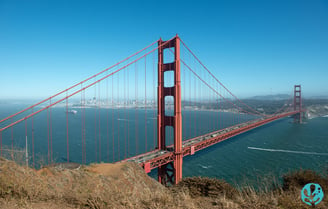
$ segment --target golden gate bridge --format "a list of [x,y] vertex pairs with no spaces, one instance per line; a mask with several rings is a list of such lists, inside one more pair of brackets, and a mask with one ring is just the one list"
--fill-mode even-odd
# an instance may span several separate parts
[[[284,117],[293,116],[295,122],[301,123],[303,111],[301,93],[301,85],[295,85],[293,98],[287,102],[274,113],[267,114],[252,107],[241,100],[236,96],[224,85],[218,79],[200,60],[190,48],[177,35],[166,42],[160,39],[112,66],[52,96],[0,120],[0,155],[4,156],[5,152],[9,152],[14,161],[13,154],[16,148],[26,143],[32,167],[37,167],[40,153],[46,155],[46,164],[51,164],[57,161],[60,157],[69,162],[73,161],[81,163],[131,161],[138,163],[148,174],[152,169],[157,169],[158,179],[162,184],[176,184],[181,180],[183,157],[194,154],[198,151],[253,129]],[[200,120],[197,113],[207,110],[214,119]],[[197,130],[199,126],[207,127],[201,130]],[[65,158],[61,155],[65,152]]]

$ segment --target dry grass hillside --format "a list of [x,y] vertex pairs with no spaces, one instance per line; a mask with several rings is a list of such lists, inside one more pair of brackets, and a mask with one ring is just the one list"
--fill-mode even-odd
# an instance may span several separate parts
[[[72,208],[175,208],[291,208],[309,208],[300,201],[300,188],[306,183],[314,181],[320,183],[327,194],[328,190],[328,178],[320,176],[311,171],[302,171],[288,175],[284,179],[283,187],[265,191],[256,191],[249,186],[241,191],[234,188],[229,184],[221,180],[206,178],[186,178],[176,186],[167,188],[147,176],[139,166],[133,163],[101,164],[96,164],[88,166],[81,166],[73,164],[64,165],[59,164],[36,171],[30,168],[22,167],[11,161],[0,157],[0,208],[47,208],[51,209]],[[316,208],[328,208],[328,202],[326,197]]]

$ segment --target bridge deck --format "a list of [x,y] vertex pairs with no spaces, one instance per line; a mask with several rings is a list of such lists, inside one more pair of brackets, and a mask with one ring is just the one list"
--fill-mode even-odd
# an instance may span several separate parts
[[[269,117],[257,119],[226,128],[203,135],[184,141],[183,142],[183,156],[192,155],[196,152],[210,146],[223,141],[232,137],[248,131],[271,122],[300,112],[298,111],[294,111],[276,115],[272,115]],[[156,150],[133,157],[125,160],[126,161],[132,161],[140,164],[144,168],[146,172],[150,172],[153,169],[173,161],[175,156],[173,148],[173,145],[168,146],[166,150]]]

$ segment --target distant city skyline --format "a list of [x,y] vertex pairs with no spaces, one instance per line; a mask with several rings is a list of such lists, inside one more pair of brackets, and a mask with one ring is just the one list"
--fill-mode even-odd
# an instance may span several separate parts
[[112,65],[161,37],[165,40],[178,34],[220,81],[238,97],[243,98],[261,95],[291,94],[295,84],[302,84],[303,97],[328,96],[328,26],[328,1],[291,0],[265,1],[256,0],[246,1],[202,1],[198,2],[180,1],[145,1],[66,1],[62,0],[48,1],[37,0],[23,1],[0,0],[0,89],[0,100],[13,99],[44,99]]

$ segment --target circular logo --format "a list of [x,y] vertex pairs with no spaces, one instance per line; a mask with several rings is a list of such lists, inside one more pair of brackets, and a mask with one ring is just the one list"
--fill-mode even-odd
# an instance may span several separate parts
[[301,192],[301,195],[302,201],[308,205],[313,206],[319,204],[322,200],[324,196],[323,190],[322,189],[320,185],[315,183],[307,183],[303,188]]

